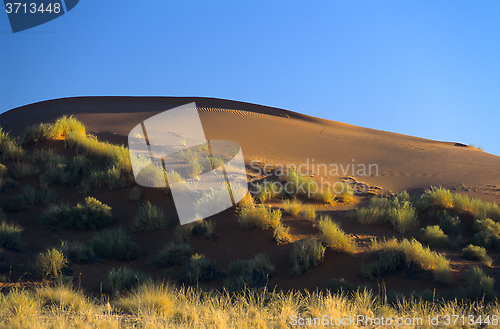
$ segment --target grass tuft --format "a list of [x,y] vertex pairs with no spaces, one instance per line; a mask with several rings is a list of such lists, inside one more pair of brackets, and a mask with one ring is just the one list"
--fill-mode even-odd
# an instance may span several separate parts
[[460,294],[463,298],[474,300],[492,300],[495,298],[494,285],[494,279],[485,274],[483,270],[476,266],[472,266],[468,271],[464,273],[464,278],[465,282],[461,289]]
[[321,242],[314,238],[308,238],[294,243],[293,248],[291,253],[291,257],[292,267],[290,273],[293,276],[299,276],[304,273],[311,268],[320,265],[323,261],[324,255],[326,248],[321,243]]
[[145,205],[139,208],[139,210],[135,218],[133,229],[138,232],[148,231],[152,231],[167,228],[169,224],[169,220],[165,215],[163,210],[161,208],[151,204],[148,200]]
[[449,247],[450,243],[450,239],[437,224],[433,226],[428,226],[421,230],[421,238],[422,242],[432,247],[438,247],[442,248]]
[[21,239],[21,234],[23,230],[21,227],[15,224],[10,224],[3,220],[0,223],[0,247],[10,250],[16,250],[14,251],[20,250],[23,246]]
[[261,203],[260,205],[243,208],[239,210],[238,219],[240,225],[244,228],[253,228],[255,227],[264,230],[270,229],[274,230],[280,223],[282,214],[280,210],[272,210]]
[[482,262],[487,266],[491,266],[493,261],[491,257],[487,255],[487,251],[486,249],[482,247],[470,244],[466,247],[462,251],[464,258],[474,260],[478,260]]
[[97,255],[101,257],[122,260],[133,260],[138,258],[141,252],[141,248],[134,242],[132,240],[129,234],[122,228],[116,229],[109,229],[102,232],[96,233],[94,237],[89,242],[89,244]]
[[43,278],[51,279],[55,279],[59,278],[62,274],[63,268],[67,265],[67,261],[62,252],[54,248],[48,249],[44,252],[40,253],[36,259],[34,267],[35,268],[35,272]]
[[322,216],[318,222],[318,227],[320,231],[322,241],[329,247],[335,251],[350,254],[356,253],[357,249],[357,244],[355,240],[352,236],[347,235],[340,227],[337,223],[332,221],[330,217],[326,216]]
[[131,290],[148,280],[147,276],[141,272],[139,272],[123,267],[124,268],[113,269],[109,272],[102,285],[103,291],[117,296],[123,293]]
[[192,252],[192,250],[188,244],[184,243],[180,243],[174,244],[175,243],[170,243],[158,254],[152,258],[149,264],[155,267],[164,267],[185,265],[190,259]]
[[302,202],[300,201],[295,198],[292,200],[288,199],[283,201],[282,204],[282,206],[285,212],[286,212],[293,216],[297,215],[300,211],[301,210]]
[[234,291],[253,288],[267,287],[268,278],[272,276],[276,272],[276,268],[271,262],[265,254],[257,254],[253,259],[245,260],[239,260],[230,264],[227,269],[227,277],[225,281],[225,287],[230,291]]
[[220,273],[216,269],[212,263],[206,256],[198,254],[192,255],[189,263],[184,269],[181,275],[180,281],[184,283],[192,284],[197,283],[200,281],[206,282],[214,279],[218,277]]

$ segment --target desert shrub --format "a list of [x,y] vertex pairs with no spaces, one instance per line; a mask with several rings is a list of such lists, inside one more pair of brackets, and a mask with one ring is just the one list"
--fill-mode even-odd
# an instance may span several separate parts
[[190,259],[192,252],[192,250],[188,244],[184,243],[170,243],[158,254],[151,259],[150,264],[155,267],[177,266],[181,265],[185,265]]
[[303,213],[304,218],[309,221],[315,221],[316,217],[316,211],[313,205],[307,205],[304,210]]
[[99,233],[96,233],[94,237],[89,242],[89,244],[97,255],[101,257],[122,260],[133,260],[138,258],[141,252],[141,248],[134,242],[132,240],[129,234],[122,228],[116,229],[109,229]]
[[334,222],[327,216],[322,216],[318,222],[318,227],[320,231],[322,241],[329,247],[336,251],[351,254],[355,253],[357,250],[357,245],[355,239],[351,236],[347,235],[340,227],[338,223]]
[[62,270],[67,265],[67,261],[62,252],[54,248],[48,249],[44,252],[40,253],[37,257],[34,266],[35,272],[43,278],[56,279],[62,275]]
[[450,239],[437,224],[433,226],[428,226],[421,230],[421,239],[423,243],[427,244],[432,247],[448,247],[450,244]]
[[181,275],[180,281],[186,283],[192,284],[197,283],[200,281],[206,282],[217,278],[220,274],[210,260],[206,256],[198,254],[192,255],[189,263],[184,269]]
[[36,124],[28,127],[24,130],[20,136],[20,141],[21,139],[22,144],[31,144],[40,142],[48,139],[50,135],[50,125],[43,123],[39,123],[41,124]]
[[353,201],[354,199],[354,194],[355,192],[351,185],[347,183],[342,183],[344,184],[337,184],[336,187],[336,193],[340,198],[341,201],[345,203],[349,203]]
[[265,182],[262,184],[257,184],[256,187],[256,197],[261,203],[274,198],[281,196],[282,192],[282,188],[280,184],[276,182]]
[[463,256],[467,259],[478,260],[484,263],[485,265],[490,266],[492,265],[492,259],[491,257],[487,255],[487,251],[486,249],[482,247],[469,244],[467,247],[462,250]]
[[113,303],[114,308],[122,312],[133,314],[148,314],[148,316],[159,316],[163,317],[172,315],[174,308],[174,302],[176,299],[173,289],[163,284],[159,285],[148,282],[134,289],[131,294],[116,300]]
[[321,191],[318,192],[313,195],[312,198],[321,202],[328,204],[333,205],[336,203],[335,198],[335,196],[329,188],[322,188]]
[[29,177],[37,174],[41,171],[40,170],[36,165],[26,162],[17,162],[13,165],[13,169],[11,172],[12,176],[17,179],[21,179]]
[[84,125],[78,120],[72,116],[62,116],[55,121],[55,123],[51,124],[49,128],[49,135],[45,138],[50,139],[61,139],[71,134],[75,134],[79,135],[84,136],[86,135],[86,131]]
[[113,218],[110,207],[102,203],[98,200],[92,197],[86,197],[83,203],[78,203],[75,207],[61,206],[54,206],[45,211],[40,220],[42,223],[56,225],[58,224],[69,229],[90,230],[94,230],[106,227],[112,224]]
[[462,221],[458,216],[454,216],[450,214],[446,211],[441,211],[438,215],[439,221],[439,225],[444,232],[444,233],[449,234],[461,234],[464,228]]
[[55,307],[66,312],[75,312],[90,311],[94,306],[83,294],[82,292],[75,290],[68,286],[62,284],[58,284],[54,286],[44,286],[36,289],[36,295],[41,303],[41,307]]
[[477,233],[472,237],[471,242],[475,245],[482,246],[488,249],[493,248],[500,248],[500,223],[497,223],[487,217],[486,219],[475,219],[473,226],[473,230]]
[[23,187],[23,194],[26,199],[27,200],[29,205],[32,206],[37,202],[37,191],[31,186],[28,185]]
[[401,270],[407,265],[405,261],[404,254],[398,250],[392,249],[385,249],[378,252],[376,261],[371,263],[364,263],[360,265],[361,274],[365,277],[370,279],[375,280],[381,279],[384,275]]
[[[403,239],[401,242],[396,239],[380,242],[373,240],[370,250],[370,253],[378,257],[380,265],[366,265],[363,272],[366,276],[374,278],[379,273],[387,273],[400,268],[401,264],[398,259],[404,259],[404,263],[408,266],[415,264],[423,270],[433,272],[435,281],[445,283],[449,283],[451,270],[449,260],[443,256],[431,250],[427,247],[423,247],[421,243],[414,239],[410,241]],[[385,258],[380,261],[381,257]]]
[[42,204],[47,204],[55,202],[57,199],[57,195],[54,189],[45,189],[44,190],[40,190],[38,193],[38,198]]
[[401,202],[395,200],[388,212],[389,221],[393,226],[399,233],[403,233],[418,226],[419,225],[419,221],[417,217],[416,211],[409,201],[405,201]]
[[284,225],[280,223],[274,230],[273,233],[273,238],[279,243],[284,243],[291,242],[291,237],[289,232],[290,228],[285,226]]
[[148,200],[145,205],[139,208],[139,210],[135,218],[134,226],[134,230],[139,232],[146,231],[150,231],[167,228],[169,224],[169,220],[165,215],[163,210],[161,208],[151,204]]
[[203,165],[198,161],[194,161],[190,163],[189,164],[187,168],[187,176],[190,178],[195,178],[199,176],[199,175],[203,173],[204,169]]
[[139,201],[141,197],[141,192],[140,188],[136,186],[131,189],[129,193],[129,199],[132,201]]
[[119,295],[123,293],[131,290],[144,283],[148,280],[147,276],[141,272],[136,271],[123,267],[124,268],[113,269],[109,272],[103,283],[102,287],[104,292],[116,295]]
[[312,267],[315,267],[319,265],[323,262],[324,255],[326,248],[321,243],[321,242],[314,238],[309,238],[293,243],[293,248],[291,253],[291,257],[292,267],[290,273],[293,276],[298,276],[304,273]]
[[10,250],[20,250],[23,246],[21,239],[21,234],[23,230],[20,226],[13,224],[7,223],[0,215],[0,247]]
[[247,208],[243,208],[239,210],[238,217],[239,224],[244,228],[251,228],[255,227],[264,230],[271,229],[275,229],[280,223],[282,214],[280,210],[272,210],[261,203],[260,205],[256,206],[252,206]]
[[453,209],[454,201],[454,197],[452,193],[448,190],[441,187],[432,187],[429,189],[427,189],[421,197],[419,203],[422,210],[437,209]]
[[87,264],[95,262],[98,259],[91,245],[87,244],[77,241],[67,242],[69,241],[62,241],[60,249],[68,261],[79,264]]
[[463,277],[465,281],[464,285],[461,287],[460,292],[461,297],[474,300],[475,299],[480,299],[491,300],[495,297],[494,286],[494,279],[485,274],[482,269],[476,266],[472,266],[471,268],[464,273]]
[[297,215],[300,211],[302,204],[302,202],[301,201],[294,198],[293,200],[288,199],[283,201],[282,204],[284,211],[292,215],[293,216]]
[[225,283],[226,288],[230,291],[243,290],[243,289],[264,287],[267,286],[268,278],[272,276],[276,271],[275,267],[268,258],[268,257],[263,254],[257,254],[253,259],[245,260],[239,260],[230,264],[229,265],[226,272],[227,276]]
[[303,175],[293,168],[288,169],[283,171],[283,172],[280,176],[280,180],[285,181],[284,192],[291,196],[295,195],[302,196],[308,198],[313,198],[315,194],[319,193],[319,188],[317,183],[311,178]]
[[349,282],[343,278],[339,278],[341,279],[332,279],[328,281],[328,288],[331,292],[336,293],[348,293],[346,294],[362,291],[368,291],[372,288],[368,285],[356,285],[350,282]]
[[25,196],[21,194],[17,195],[16,195],[9,197],[4,205],[4,209],[9,212],[18,212],[23,210],[29,208],[29,204]]
[[253,197],[250,193],[247,193],[238,203],[238,209],[241,208],[246,208],[250,207],[255,206],[255,201]]
[[175,231],[175,236],[177,241],[182,243],[187,241],[196,235],[204,235],[206,238],[214,240],[215,236],[215,222],[203,219],[194,222],[178,226]]
[[109,168],[104,170],[92,170],[87,177],[87,181],[88,180],[91,187],[97,189],[107,188],[111,191],[126,186],[126,182],[122,176],[122,173],[119,167],[114,165]]
[[180,150],[178,153],[178,157],[183,160],[184,163],[189,164],[197,161],[199,157],[199,154],[196,152],[192,152],[191,149],[183,149],[185,150]]
[[4,160],[14,160],[18,161],[22,160],[25,156],[25,152],[24,150],[15,139],[10,136],[9,133],[5,132],[1,126],[0,128],[0,158]]

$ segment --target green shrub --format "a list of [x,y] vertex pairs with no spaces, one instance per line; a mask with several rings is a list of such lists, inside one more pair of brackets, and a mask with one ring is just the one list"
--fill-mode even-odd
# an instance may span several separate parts
[[304,217],[307,221],[311,221],[314,222],[316,218],[316,211],[313,205],[307,205],[304,210],[303,213]]
[[110,258],[120,260],[133,260],[138,258],[141,252],[141,248],[134,242],[132,240],[129,234],[122,228],[116,229],[109,229],[99,233],[96,233],[94,237],[89,242],[89,244],[97,255],[104,258]]
[[328,289],[333,293],[346,293],[348,294],[363,291],[370,291],[371,289],[372,288],[368,285],[356,285],[352,283],[349,282],[343,278],[339,278],[341,279],[333,279],[329,280],[328,285]]
[[140,188],[136,186],[131,189],[129,193],[129,199],[132,201],[139,201],[141,197],[141,192]]
[[256,198],[262,203],[268,200],[276,198],[282,195],[282,188],[280,184],[276,182],[265,182],[262,184],[257,184],[256,187]]
[[356,216],[359,223],[365,225],[382,222],[386,214],[386,210],[378,207],[361,207],[356,210]]
[[440,247],[442,248],[450,246],[450,239],[437,224],[433,226],[428,226],[421,230],[421,239],[423,243],[427,244],[432,247]]
[[40,190],[38,193],[38,198],[43,205],[55,202],[57,199],[57,195],[54,189],[46,189],[44,190]]
[[252,288],[258,288],[267,286],[268,278],[272,276],[276,271],[275,267],[268,258],[268,257],[263,254],[257,254],[253,259],[245,260],[239,260],[230,264],[229,265],[226,272],[227,276],[225,283],[225,287],[230,291],[234,291]]
[[23,187],[23,194],[28,202],[28,203],[30,206],[34,206],[38,199],[36,190],[31,186],[28,185]]
[[444,233],[449,234],[454,234],[458,235],[462,233],[464,226],[460,218],[457,216],[450,215],[447,211],[443,211],[438,214],[439,220],[439,225],[444,232]]
[[20,195],[15,195],[11,197],[9,197],[4,205],[4,209],[9,212],[18,212],[28,208],[29,206],[28,202],[25,197],[24,195],[18,194]]
[[176,243],[178,244],[171,243],[165,247],[162,251],[151,259],[150,264],[155,267],[163,267],[185,265],[189,261],[192,253],[192,251],[189,245],[185,243]]
[[478,260],[484,263],[485,265],[490,266],[492,265],[492,259],[491,257],[487,255],[487,251],[486,249],[482,247],[469,244],[467,247],[462,250],[463,256],[467,259]]
[[113,269],[109,272],[106,278],[103,283],[102,287],[104,292],[116,295],[119,295],[125,292],[130,291],[142,284],[148,281],[148,277],[141,272],[136,271],[123,267],[124,268]]
[[293,200],[287,199],[282,202],[282,206],[284,210],[285,211],[293,216],[297,215],[300,211],[301,209],[302,203],[300,200],[294,199]]
[[135,218],[134,226],[134,230],[139,232],[146,231],[150,231],[167,228],[169,224],[169,220],[165,215],[162,209],[154,205],[153,206],[148,200],[143,207],[140,207],[138,212]]
[[473,225],[473,230],[477,233],[472,237],[471,242],[476,245],[482,246],[488,249],[493,248],[500,248],[500,223],[496,223],[492,220],[488,218],[485,219],[476,219]]
[[290,228],[289,227],[285,227],[284,225],[280,223],[274,230],[273,233],[273,238],[279,243],[284,243],[291,242],[291,237],[289,232]]
[[396,200],[388,211],[388,216],[390,222],[393,226],[399,233],[403,233],[418,226],[419,225],[419,221],[417,217],[416,211],[409,201],[398,202]]
[[315,267],[319,265],[323,262],[324,255],[326,248],[321,243],[321,242],[314,238],[309,238],[293,243],[293,248],[291,254],[291,258],[292,266],[290,274],[293,276],[298,276],[304,273],[312,267]]
[[240,209],[238,215],[238,220],[241,227],[246,228],[251,228],[255,227],[263,230],[272,229],[274,230],[280,223],[282,214],[280,210],[272,210],[261,203],[260,205]]
[[114,220],[111,211],[111,207],[101,203],[100,201],[92,197],[86,197],[83,203],[78,203],[75,207],[61,206],[54,206],[45,211],[41,218],[42,223],[56,225],[58,224],[69,229],[90,230],[94,230],[110,226]]
[[[448,259],[424,246],[414,238],[410,241],[404,239],[400,242],[396,239],[394,239],[383,242],[373,241],[370,249],[370,253],[378,256],[380,264],[375,263],[374,267],[370,265],[366,265],[363,271],[367,277],[377,277],[377,274],[399,269],[401,265],[399,259],[404,259],[404,263],[408,266],[415,264],[423,270],[433,272],[435,281],[446,283],[450,282],[451,269],[450,264]],[[381,257],[385,258],[380,261]]]
[[494,279],[488,276],[484,273],[482,269],[476,266],[472,266],[468,271],[464,273],[464,277],[465,283],[461,289],[461,296],[468,299],[478,299],[493,300],[495,296],[494,290]]
[[43,278],[56,279],[62,275],[62,270],[67,265],[67,261],[62,252],[54,248],[52,249],[48,249],[44,252],[40,253],[37,258],[35,264],[35,272]]
[[352,236],[347,235],[340,227],[337,223],[332,221],[330,217],[326,216],[322,216],[318,222],[318,227],[320,231],[322,241],[329,247],[336,251],[345,253],[350,254],[354,254],[357,250],[357,244],[355,240]]
[[90,245],[77,241],[68,242],[66,241],[61,241],[61,250],[65,257],[70,261],[74,263],[81,264],[87,264],[95,262],[97,258],[94,251]]
[[454,201],[454,197],[452,193],[448,190],[441,187],[432,187],[426,190],[420,199],[420,204],[423,210],[436,209],[453,209]]
[[23,229],[17,225],[8,223],[4,221],[3,216],[0,216],[0,247],[10,250],[20,250],[23,246],[21,239],[21,234]]
[[184,269],[181,275],[180,281],[186,283],[192,284],[197,283],[200,281],[206,282],[214,279],[218,277],[219,273],[211,262],[206,256],[198,254],[192,255],[189,263]]
[[342,183],[344,184],[336,185],[336,193],[340,198],[341,201],[345,203],[349,203],[353,201],[355,192],[353,188],[347,183]]

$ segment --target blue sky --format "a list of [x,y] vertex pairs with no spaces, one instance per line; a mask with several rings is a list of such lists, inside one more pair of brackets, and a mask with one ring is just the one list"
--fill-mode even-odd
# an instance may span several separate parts
[[59,18],[35,28],[12,34],[6,13],[0,14],[0,112],[19,106],[47,99],[72,96],[101,95],[200,96],[223,98],[279,107],[335,121],[433,139],[480,145],[488,152],[500,155],[499,133],[500,109],[500,1],[316,1],[311,3],[283,1],[231,1],[136,1],[118,0],[96,1],[82,0],[73,10]]

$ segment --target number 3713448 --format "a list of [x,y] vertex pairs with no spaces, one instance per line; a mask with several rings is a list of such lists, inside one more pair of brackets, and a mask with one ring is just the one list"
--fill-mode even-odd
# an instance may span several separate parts
[[47,4],[42,3],[38,4],[36,3],[16,2],[11,3],[5,3],[7,14],[25,14],[32,13],[30,14],[41,13],[53,13],[58,14],[61,10],[61,4],[56,2],[57,3],[45,3]]

